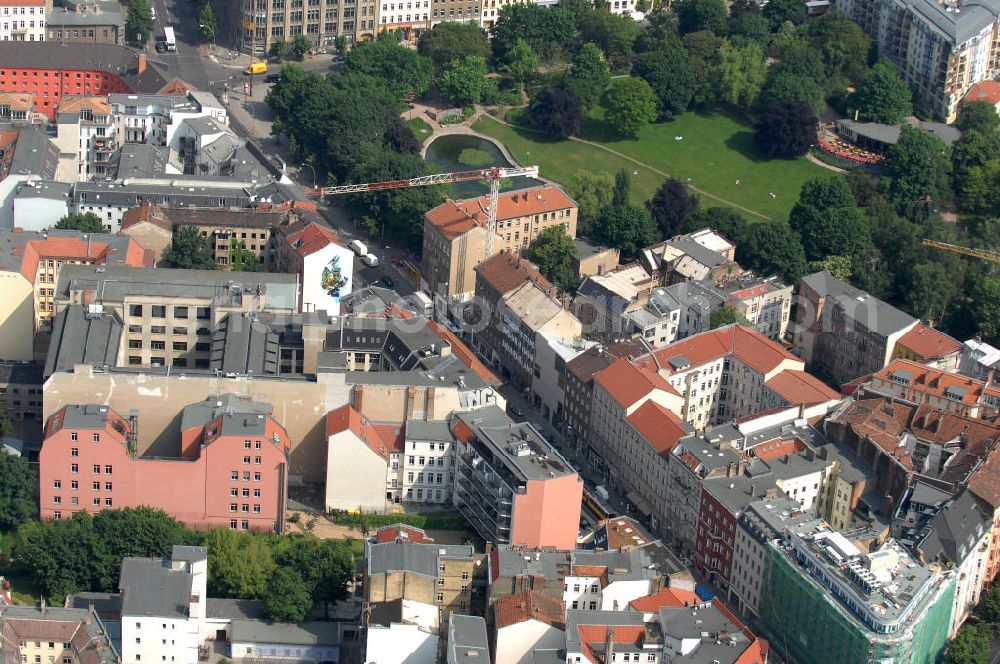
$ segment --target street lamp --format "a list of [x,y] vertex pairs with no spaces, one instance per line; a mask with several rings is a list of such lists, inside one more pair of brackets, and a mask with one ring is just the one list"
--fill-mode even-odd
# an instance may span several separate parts
[[303,167],[309,167],[312,173],[313,190],[317,188],[316,176],[316,172],[314,166],[307,162],[300,165],[300,169]]
[[216,30],[210,26],[203,24],[199,24],[199,28],[204,31],[207,30],[211,32],[212,43],[213,45],[212,53],[214,54],[216,50]]

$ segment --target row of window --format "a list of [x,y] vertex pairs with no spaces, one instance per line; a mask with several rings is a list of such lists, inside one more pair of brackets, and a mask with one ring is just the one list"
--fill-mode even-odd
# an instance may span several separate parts
[[[111,497],[104,498],[104,506],[108,508],[113,507],[113,501]],[[95,496],[92,500],[92,505],[95,507],[101,507],[101,498]],[[70,503],[72,505],[79,505],[79,500],[77,496],[71,496]],[[53,503],[56,505],[61,505],[61,496],[57,495],[53,497]]]
[[[133,304],[129,306],[129,315],[135,317],[142,317],[147,307],[148,307],[150,317],[157,318],[165,318],[167,313],[167,306],[163,305],[149,305]],[[178,319],[189,319],[189,306],[173,306],[171,313],[173,318]],[[199,320],[206,320],[210,318],[210,307],[196,307],[196,318]]]
[[[97,475],[101,475],[101,464],[95,464],[92,466],[93,474]],[[79,465],[73,462],[70,467],[70,472],[73,474],[79,474]],[[113,466],[109,464],[104,466],[104,473],[108,475],[112,474]]]
[[[104,482],[104,490],[109,492],[113,490],[113,486],[112,482]],[[95,491],[101,491],[101,482],[92,482],[92,489]],[[53,485],[55,489],[62,489],[62,481],[58,479],[53,481]],[[71,483],[71,490],[78,490],[79,486],[78,481],[74,480]]]

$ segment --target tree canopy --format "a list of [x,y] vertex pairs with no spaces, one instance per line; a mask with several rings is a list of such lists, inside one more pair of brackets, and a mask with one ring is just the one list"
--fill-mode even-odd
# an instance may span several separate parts
[[884,59],[870,69],[850,101],[851,105],[858,110],[861,120],[886,124],[898,125],[906,117],[912,113],[912,92],[908,84],[899,75],[894,65]]
[[545,89],[540,93],[531,107],[531,117],[534,124],[540,129],[551,135],[562,138],[578,133],[582,122],[583,115],[581,102],[574,91],[568,88],[550,87]]
[[495,79],[487,78],[488,71],[486,62],[483,58],[476,56],[469,56],[449,63],[438,78],[437,85],[442,94],[452,103],[458,106],[465,106],[487,101],[497,95],[497,85]]
[[497,19],[491,30],[493,53],[499,60],[503,60],[508,51],[512,49],[518,39],[524,40],[548,62],[570,46],[575,37],[576,21],[573,13],[559,7],[550,9],[533,3],[522,4],[517,3],[504,5],[499,11]]
[[607,108],[606,119],[611,126],[621,134],[635,137],[639,131],[653,122],[657,118],[656,97],[650,86],[642,79],[630,77],[612,81],[605,93],[605,100]]
[[91,212],[83,213],[70,213],[59,219],[54,228],[68,230],[75,230],[87,233],[100,233],[104,232],[103,224],[100,218],[95,214]]
[[126,41],[139,46],[146,44],[155,27],[154,20],[151,14],[151,5],[149,0],[130,0],[127,4],[127,13],[125,27]]
[[818,119],[809,105],[799,101],[780,101],[771,106],[758,116],[754,123],[754,134],[756,142],[769,157],[790,157],[803,155],[817,142],[818,130]]
[[676,178],[668,178],[657,190],[651,200],[647,201],[646,206],[657,224],[661,236],[667,238],[672,237],[680,233],[687,218],[699,208],[699,198],[689,191],[687,184]]
[[13,530],[37,515],[37,504],[34,497],[36,481],[34,473],[25,457],[9,455],[0,450],[0,532]]
[[193,226],[183,226],[174,235],[172,242],[163,259],[164,264],[170,267],[186,269],[198,269],[213,270],[217,268],[213,252],[206,238],[202,237],[197,227]]
[[430,59],[437,70],[441,70],[452,61],[468,57],[480,57],[485,59],[491,56],[489,40],[485,31],[474,23],[448,22],[438,23],[422,33],[417,44],[418,53]]
[[278,567],[267,582],[267,589],[261,599],[262,608],[266,616],[271,620],[281,622],[302,622],[307,616],[313,605],[312,597],[301,574],[294,568]]
[[789,226],[799,234],[806,257],[810,260],[821,260],[831,255],[846,256],[861,255],[872,248],[871,237],[868,221],[863,212],[857,205],[848,184],[841,176],[815,178],[803,184],[799,199],[789,215]]
[[540,232],[527,250],[527,258],[535,263],[543,275],[551,282],[556,285],[564,292],[574,292],[579,284],[579,280],[575,271],[573,262],[576,252],[574,243],[561,225],[547,228]]
[[983,101],[965,102],[959,110],[955,124],[963,133],[972,130],[988,132],[996,130],[1000,125],[1000,115],[993,104]]
[[603,53],[597,45],[592,43],[585,43],[574,57],[573,61],[566,78],[566,87],[573,90],[584,107],[589,108],[599,99],[610,82],[610,71]]
[[681,34],[701,30],[709,30],[718,35],[725,34],[727,14],[726,6],[723,0],[680,0],[672,5],[678,17],[678,23]]
[[720,98],[725,102],[744,109],[752,107],[755,103],[765,81],[767,69],[762,48],[757,42],[750,42],[740,47],[727,42],[720,47],[717,83]]
[[903,124],[898,142],[887,150],[885,172],[882,182],[883,189],[889,198],[900,209],[917,204],[926,199],[939,198],[948,188],[948,174],[950,170],[950,150],[941,139],[916,127]]
[[[694,75],[692,65],[684,46],[678,40],[670,40],[659,45],[655,50],[638,55],[631,72],[648,84],[655,96],[657,114],[660,119],[669,119],[687,110],[695,92],[697,82]],[[625,79],[614,79],[612,86],[618,84]]]
[[774,220],[750,224],[742,234],[737,245],[737,260],[742,266],[752,269],[759,274],[766,275],[778,274],[788,283],[798,283],[806,272],[807,263],[801,241],[798,236],[784,221]]
[[739,311],[735,306],[729,305],[713,311],[710,315],[709,328],[714,329],[732,324],[748,325],[748,321]]
[[411,95],[420,96],[428,89],[432,75],[432,64],[430,59],[392,40],[381,39],[372,41],[359,43],[352,48],[343,66],[344,74],[362,74],[384,82],[394,94],[400,98]]

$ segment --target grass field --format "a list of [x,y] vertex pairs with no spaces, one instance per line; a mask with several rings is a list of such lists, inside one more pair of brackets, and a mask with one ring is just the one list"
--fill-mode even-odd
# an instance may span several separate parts
[[405,123],[411,130],[421,143],[425,142],[430,135],[432,130],[430,125],[421,118],[417,117],[405,121]]
[[[688,113],[670,122],[656,124],[643,130],[636,140],[617,136],[603,120],[603,109],[597,106],[585,120],[579,138],[597,143],[682,180],[690,180],[690,184],[706,193],[758,213],[744,215],[751,220],[764,218],[785,219],[797,199],[802,184],[809,179],[832,172],[803,159],[769,159],[756,148],[749,123],[733,113]],[[533,131],[505,126],[487,115],[474,124],[475,130],[503,141],[520,165],[539,165],[542,176],[568,186],[578,171],[613,173],[624,167],[628,173],[640,172],[632,181],[632,200],[637,204],[649,199],[662,182],[664,176],[597,147],[570,140],[555,140]],[[727,205],[722,201],[703,195],[701,204],[706,207]]]

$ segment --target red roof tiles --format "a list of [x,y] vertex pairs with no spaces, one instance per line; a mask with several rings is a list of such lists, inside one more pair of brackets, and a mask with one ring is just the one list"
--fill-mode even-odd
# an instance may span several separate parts
[[427,327],[440,338],[451,346],[452,352],[459,360],[486,382],[500,386],[501,382],[458,336],[439,323],[428,320]]
[[985,80],[973,86],[966,95],[964,99],[966,102],[983,101],[995,105],[1000,103],[1000,84],[992,80]]
[[552,289],[552,284],[546,280],[534,264],[518,255],[505,250],[498,254],[484,261],[475,267],[477,274],[477,279],[482,279],[500,294],[508,294],[528,281],[533,281],[545,289]]
[[377,454],[387,461],[391,452],[402,452],[404,447],[404,433],[402,424],[380,423],[373,423],[363,416],[350,405],[346,405],[327,414],[326,422],[326,435],[329,436],[349,430]]
[[657,593],[632,600],[629,605],[635,610],[645,613],[658,613],[659,609],[665,607],[681,607],[697,605],[703,603],[696,593],[678,588],[664,588]]
[[[647,368],[656,370],[658,362],[660,370],[678,372],[730,355],[735,357],[751,368],[761,373],[768,373],[786,360],[793,360],[803,366],[802,361],[779,344],[762,335],[753,329],[739,325],[731,325],[714,330],[698,334],[670,345],[654,352],[655,360],[651,355],[640,360]],[[681,355],[689,362],[691,366],[674,370],[669,361]]]
[[497,630],[530,620],[535,620],[560,629],[565,629],[564,605],[561,601],[540,591],[530,590],[499,598],[494,605],[495,626]]
[[435,543],[434,538],[429,537],[424,530],[411,526],[403,524],[393,524],[395,525],[383,526],[376,531],[376,539],[377,543],[385,543],[399,541],[421,544]]
[[661,405],[652,401],[647,401],[630,415],[626,419],[650,444],[656,451],[662,454],[673,448],[677,441],[688,433],[684,426],[683,421],[679,416]]
[[658,389],[675,395],[679,393],[661,376],[648,368],[634,364],[624,358],[620,358],[596,375],[595,379],[621,407],[627,409],[654,390]]
[[812,375],[804,371],[790,370],[785,370],[764,382],[766,387],[792,405],[820,403],[841,398],[840,394]]
[[918,322],[915,326],[902,336],[897,342],[897,348],[904,347],[925,360],[936,359],[961,352],[962,344],[953,338],[937,330]]
[[[498,199],[496,216],[498,220],[514,219],[521,217],[577,207],[576,203],[555,186],[549,185],[501,193]],[[476,226],[485,226],[487,216],[488,196],[478,198],[455,201],[449,200],[426,213],[425,218],[443,234],[447,239],[451,240],[467,232]]]
[[[984,394],[992,395],[1000,397],[1000,389],[960,374],[951,373],[908,360],[897,359],[872,376],[873,381],[885,381],[904,393],[911,390],[917,395],[932,395],[942,399],[957,401],[967,406],[975,406]],[[892,377],[898,370],[912,374],[907,384],[895,382]],[[950,397],[945,397],[945,392],[950,388],[960,388],[964,391],[960,400],[952,398],[960,394],[953,390]],[[903,395],[907,400],[916,401],[920,400]],[[872,389],[877,390],[878,386],[873,383]]]
[[335,244],[339,246],[344,247],[334,232],[330,229],[317,223],[311,223],[303,229],[288,236],[285,240],[286,244],[296,253],[304,257],[309,255],[331,244]]

